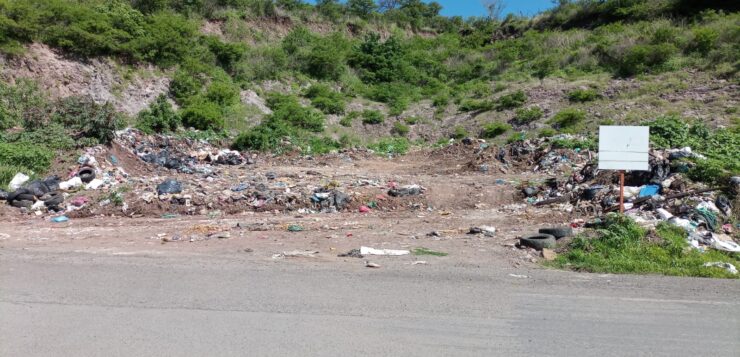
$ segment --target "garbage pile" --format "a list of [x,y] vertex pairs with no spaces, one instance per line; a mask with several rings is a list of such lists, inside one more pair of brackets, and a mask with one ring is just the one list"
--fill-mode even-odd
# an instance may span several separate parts
[[[730,199],[717,188],[709,188],[704,185],[690,182],[685,176],[690,164],[685,158],[705,159],[703,155],[693,152],[689,147],[665,150],[654,150],[650,152],[649,171],[632,171],[625,175],[624,200],[625,213],[641,224],[654,226],[662,220],[686,229],[688,242],[698,250],[707,247],[734,252],[740,252],[740,247],[732,239],[732,204]],[[619,193],[618,174],[613,171],[599,171],[597,165],[597,155],[586,150],[578,151],[571,149],[569,155],[558,149],[548,151],[545,145],[537,145],[537,141],[533,142],[523,141],[500,149],[497,158],[507,163],[520,163],[523,156],[528,164],[533,166],[533,170],[563,171],[565,164],[573,170],[569,175],[552,177],[540,182],[522,182],[521,193],[527,203],[535,206],[555,208],[567,212],[577,212],[585,216],[595,216],[619,210]],[[731,192],[740,192],[740,177],[734,177],[728,183]],[[581,226],[586,221],[578,220],[573,226]]]
[[39,215],[46,211],[55,212],[73,211],[79,209],[90,200],[83,196],[71,199],[65,207],[64,202],[70,197],[84,190],[97,190],[103,188],[110,188],[127,179],[128,175],[122,168],[118,168],[111,165],[100,165],[94,156],[97,148],[89,148],[84,155],[80,156],[76,165],[72,167],[65,180],[56,175],[48,177],[42,180],[30,180],[29,176],[23,173],[17,173],[11,181],[9,187],[12,191],[0,195],[0,199],[4,199],[11,206],[32,211]]
[[238,151],[226,149],[219,149],[215,148],[205,141],[185,138],[174,138],[164,135],[147,135],[133,127],[116,132],[115,142],[133,153],[144,161],[166,168],[189,174],[198,173],[209,175],[213,172],[212,164],[223,165],[240,165],[244,163],[254,163],[244,158]]

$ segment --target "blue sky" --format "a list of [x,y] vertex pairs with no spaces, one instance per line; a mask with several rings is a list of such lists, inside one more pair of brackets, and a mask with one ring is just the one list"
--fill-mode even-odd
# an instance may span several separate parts
[[[487,16],[485,8],[480,0],[435,0],[443,6],[442,15],[449,16],[459,15],[464,17],[473,16]],[[504,15],[509,13],[529,15],[533,15],[554,6],[552,0],[504,0],[507,6],[504,11]]]
[[[435,0],[443,6],[442,15],[449,16],[453,16],[457,15],[466,17],[473,16],[486,16],[487,13],[480,0]],[[509,13],[529,15],[533,15],[543,10],[553,7],[553,0],[504,0],[507,5],[504,11],[504,15]],[[315,0],[308,0],[308,2],[315,3]]]

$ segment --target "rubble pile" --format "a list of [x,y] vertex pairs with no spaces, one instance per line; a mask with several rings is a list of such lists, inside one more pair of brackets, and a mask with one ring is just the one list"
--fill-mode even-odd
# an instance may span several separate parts
[[[381,184],[379,180],[329,179],[317,172],[281,174],[256,169],[254,156],[247,158],[237,151],[217,148],[204,141],[158,135],[146,135],[134,128],[117,132],[112,148],[98,146],[86,149],[74,166],[55,170],[62,175],[29,182],[29,177],[20,172],[12,182],[14,191],[0,195],[1,199],[25,212],[60,214],[70,214],[71,218],[102,214],[123,214],[129,216],[168,216],[172,214],[227,214],[253,210],[288,210],[303,213],[331,213],[362,208],[367,214],[370,210],[397,206],[396,198],[408,200],[408,196],[421,196],[425,188],[418,185]],[[124,166],[137,173],[129,175]],[[117,155],[113,154],[116,148],[122,148]]]
[[246,162],[253,163],[253,161],[246,159],[237,151],[226,149],[219,149],[215,148],[203,140],[194,140],[186,138],[174,138],[164,135],[147,135],[136,129],[128,128],[116,133],[115,143],[127,149],[146,162],[170,169],[189,174],[195,173],[208,174],[213,172],[211,164],[224,165],[240,165]]

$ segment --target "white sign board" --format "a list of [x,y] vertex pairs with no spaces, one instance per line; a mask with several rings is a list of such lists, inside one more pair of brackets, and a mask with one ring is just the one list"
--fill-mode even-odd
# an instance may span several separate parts
[[600,126],[599,137],[599,169],[608,170],[622,170],[645,171],[649,171],[648,157],[649,159],[649,127],[643,126]]

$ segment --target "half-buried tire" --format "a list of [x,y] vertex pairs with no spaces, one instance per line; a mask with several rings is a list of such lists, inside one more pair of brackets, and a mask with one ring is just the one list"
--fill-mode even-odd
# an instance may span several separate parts
[[520,245],[533,248],[537,250],[541,250],[544,248],[552,248],[556,245],[556,240],[554,236],[547,234],[536,234],[523,237],[520,240]]
[[563,238],[564,237],[568,237],[573,235],[573,231],[571,227],[553,227],[551,228],[543,228],[539,229],[539,233],[552,235],[553,236],[557,239]]

